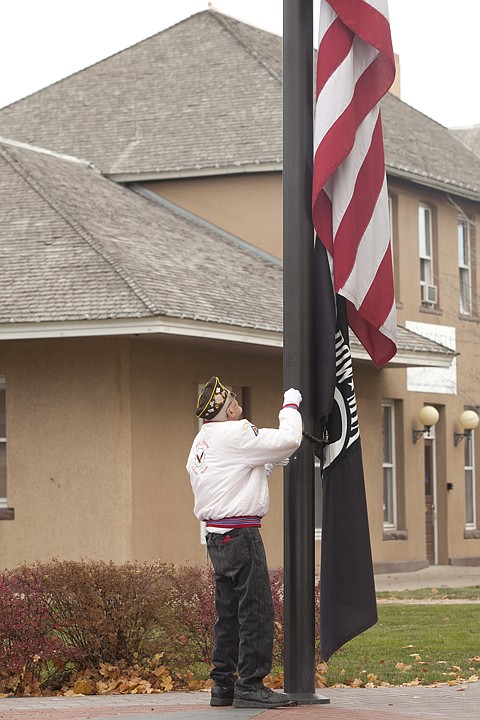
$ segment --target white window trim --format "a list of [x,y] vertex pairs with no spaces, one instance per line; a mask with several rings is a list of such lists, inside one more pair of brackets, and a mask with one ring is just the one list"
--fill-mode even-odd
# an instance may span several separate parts
[[475,434],[472,432],[467,442],[471,443],[471,453],[472,465],[468,466],[464,464],[465,480],[465,492],[466,490],[466,471],[471,469],[472,479],[472,501],[473,521],[470,523],[466,522],[466,529],[477,529],[476,486],[475,457]]
[[389,229],[390,241],[392,244],[393,238],[393,199],[391,195],[388,195],[388,209],[389,225]]
[[391,489],[392,495],[392,503],[393,521],[392,523],[383,521],[383,525],[384,529],[392,530],[397,528],[398,521],[397,516],[397,489],[396,466],[396,446],[395,439],[396,435],[395,424],[395,405],[394,401],[382,401],[382,420],[383,418],[383,408],[390,408],[391,424],[390,422],[391,434],[390,440],[391,444],[392,458],[392,463],[386,463],[382,457],[382,478],[386,467],[392,470],[391,479],[392,485]]
[[[428,277],[423,281],[420,275],[420,286],[429,285],[434,285],[433,250],[432,212],[432,208],[427,205],[421,203],[419,206],[418,220],[419,224],[418,228],[419,232],[419,256],[420,260],[428,261],[429,267]],[[428,235],[430,242],[430,255],[422,254],[420,247],[420,220],[424,221],[426,218],[428,222]],[[422,214],[422,210],[427,212]],[[428,302],[423,304],[429,304]]]
[[[458,241],[458,230],[461,225],[465,230],[467,253],[467,264],[463,263],[460,263],[460,258],[458,258],[459,275],[459,289],[460,313],[469,317],[472,313],[472,294],[471,271],[471,254],[470,231],[470,225],[468,219],[459,218],[457,224],[457,243]],[[465,307],[462,295],[462,284],[460,280],[460,270],[466,271],[468,292],[469,293],[468,302],[468,308]]]
[[[315,541],[321,541],[322,537],[322,528],[320,527],[315,527]],[[315,455],[314,472],[321,467],[321,465],[320,460]],[[323,489],[324,488],[320,487],[320,490],[323,494]]]
[[[8,501],[7,497],[1,497],[0,495],[0,508],[4,508],[8,507]],[[1,389],[5,389],[6,384],[4,376],[0,376],[0,387]],[[2,443],[6,445],[7,440],[6,436],[4,437],[0,437],[0,443]]]

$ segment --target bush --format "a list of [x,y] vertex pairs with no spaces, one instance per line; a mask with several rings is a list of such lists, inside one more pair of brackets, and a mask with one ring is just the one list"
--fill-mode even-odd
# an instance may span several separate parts
[[[284,569],[278,569],[270,573],[270,577],[275,617],[274,639],[273,650],[273,668],[278,669],[283,668],[284,658]],[[320,585],[318,581],[315,586],[314,596],[315,618],[315,664],[321,663],[320,632]]]
[[181,566],[175,570],[171,597],[169,602],[175,622],[175,628],[173,632],[163,635],[163,649],[168,660],[182,673],[198,663],[210,664],[212,655],[213,645],[214,626],[216,617],[215,606],[215,593],[213,572],[210,567],[202,568],[187,566]]
[[98,561],[80,562],[69,561],[63,562],[56,561],[44,566],[37,566],[37,571],[41,579],[47,603],[55,623],[57,632],[70,655],[69,659],[77,665],[98,666],[100,662],[113,664],[123,660],[130,665],[158,653],[158,627],[167,627],[171,624],[169,616],[169,599],[172,587],[173,567],[162,563],[139,564],[127,563],[120,565]]
[[46,674],[48,666],[64,665],[63,645],[54,634],[54,624],[41,585],[33,574],[27,582],[23,582],[22,578],[6,573],[0,576],[0,692],[11,692],[19,694],[39,692],[41,678]]
[[[98,561],[53,561],[49,563],[21,567],[0,576],[0,692],[27,693],[58,690],[83,693],[110,692],[145,692],[172,689],[173,681],[191,688],[208,677],[212,654],[215,622],[214,579],[212,569],[187,566],[176,567],[159,562],[114,564]],[[283,569],[270,573],[275,615],[273,662],[275,670],[280,670],[283,664],[284,609],[283,604]]]

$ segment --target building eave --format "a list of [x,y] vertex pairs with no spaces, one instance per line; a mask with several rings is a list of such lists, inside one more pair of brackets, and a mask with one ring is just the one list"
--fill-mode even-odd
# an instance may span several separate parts
[[259,173],[282,172],[284,164],[280,161],[265,163],[235,164],[231,166],[219,167],[180,168],[169,170],[149,170],[133,172],[105,172],[104,176],[118,183],[126,183],[145,182],[184,179],[192,179],[203,177],[223,176],[240,174]]
[[[457,353],[436,353],[425,351],[414,350],[406,348],[399,348],[393,359],[387,363],[386,368],[424,367],[439,368],[449,368],[453,360]],[[358,361],[371,363],[370,357],[362,345],[351,345],[351,351],[353,359]]]
[[436,177],[421,173],[412,168],[395,165],[387,162],[386,169],[387,177],[402,179],[435,190],[469,199],[476,201],[480,201],[480,189],[472,186],[463,185],[455,181],[440,177]]
[[58,321],[31,323],[9,323],[0,325],[0,340],[11,340],[45,338],[92,337],[122,335],[149,336],[157,335],[190,337],[208,340],[221,340],[230,342],[273,347],[282,347],[282,334],[274,331],[230,325],[161,316],[161,317],[136,318],[78,321]]
[[[118,336],[157,337],[171,337],[199,339],[206,341],[219,341],[237,344],[281,349],[283,345],[283,333],[271,330],[242,327],[231,325],[162,316],[162,317],[113,319],[105,320],[61,321],[0,324],[0,341],[25,340],[53,338],[95,337]],[[448,368],[455,354],[422,352],[400,348],[393,360],[388,363],[387,368],[402,367],[417,367],[422,366]],[[362,346],[352,343],[351,351],[354,361],[372,362]]]

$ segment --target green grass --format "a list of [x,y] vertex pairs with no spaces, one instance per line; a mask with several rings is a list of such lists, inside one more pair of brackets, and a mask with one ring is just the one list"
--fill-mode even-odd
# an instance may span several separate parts
[[458,681],[480,674],[480,643],[479,638],[480,606],[463,604],[453,605],[430,604],[416,605],[399,605],[379,605],[379,622],[372,628],[350,642],[330,659],[326,676],[326,685],[342,684],[351,685],[356,678],[364,684],[371,682],[376,685],[387,683],[394,685],[415,682],[425,685],[440,682]]
[[415,590],[395,591],[383,591],[376,594],[378,599],[430,599],[434,600],[453,599],[475,600],[480,601],[480,585],[475,586],[458,588],[427,588]]

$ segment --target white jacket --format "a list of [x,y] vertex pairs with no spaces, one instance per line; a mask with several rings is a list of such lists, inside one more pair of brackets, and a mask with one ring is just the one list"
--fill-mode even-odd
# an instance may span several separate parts
[[186,466],[189,474],[195,500],[194,513],[199,520],[215,520],[243,516],[265,516],[269,507],[269,494],[265,464],[279,462],[290,456],[300,445],[302,438],[302,417],[296,408],[286,407],[279,412],[279,429],[258,428],[247,420],[215,422],[205,423],[193,441]]

